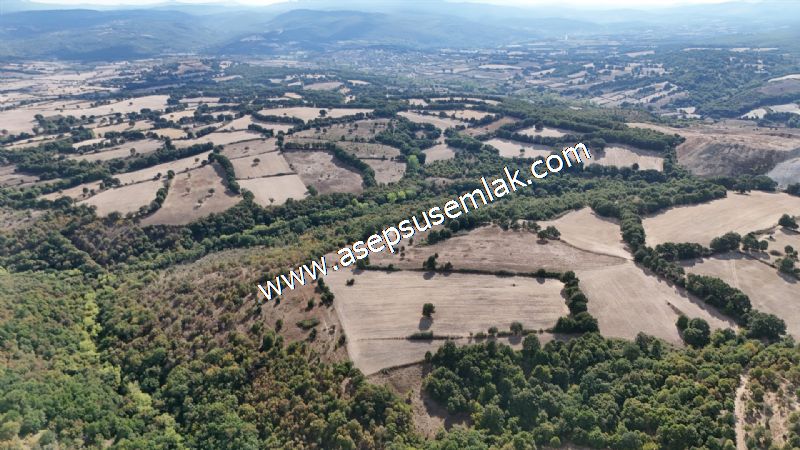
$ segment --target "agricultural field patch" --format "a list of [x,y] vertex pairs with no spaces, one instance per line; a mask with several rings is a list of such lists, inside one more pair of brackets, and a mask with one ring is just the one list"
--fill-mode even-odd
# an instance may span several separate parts
[[311,91],[321,91],[336,90],[344,84],[340,82],[318,82],[320,83],[315,83],[304,85],[303,89]]
[[442,160],[448,160],[454,158],[456,153],[455,149],[443,143],[442,144],[438,144],[430,148],[423,150],[423,152],[426,156],[425,160],[426,164]]
[[371,262],[383,266],[393,265],[398,268],[411,269],[421,269],[424,261],[435,253],[439,255],[438,262],[440,266],[450,262],[455,269],[484,270],[503,270],[520,273],[532,273],[539,269],[558,271],[598,268],[624,263],[625,259],[620,257],[589,252],[560,241],[540,241],[534,232],[526,231],[503,231],[500,227],[493,225],[478,228],[431,245],[407,245],[404,240],[405,249],[403,253],[382,252],[370,256]]
[[230,160],[233,166],[237,179],[248,179],[292,173],[288,163],[280,152],[272,152],[251,156],[247,156]]
[[[306,107],[289,107],[285,108],[273,108],[261,110],[260,114],[265,115],[295,117],[307,121],[321,117],[320,108]],[[337,118],[355,115],[361,113],[365,114],[373,112],[373,109],[345,108],[322,108],[325,112],[325,117]]]
[[187,138],[187,133],[183,129],[169,128],[159,128],[152,131],[158,136],[164,138],[169,138],[175,141]]
[[201,154],[169,162],[156,165],[136,171],[119,174],[115,174],[114,177],[120,180],[122,185],[134,183],[160,178],[160,176],[167,176],[167,172],[171,170],[177,174],[202,166],[202,161],[207,160],[207,154]]
[[512,124],[517,122],[517,120],[511,117],[503,117],[499,119],[486,125],[482,125],[468,128],[463,132],[473,137],[493,132],[497,130],[501,127],[505,125]]
[[79,203],[97,207],[96,212],[98,216],[106,216],[113,212],[118,212],[124,215],[138,211],[140,207],[148,205],[155,199],[157,191],[164,186],[164,180],[151,180],[102,191]]
[[218,131],[199,138],[173,141],[174,145],[179,148],[185,148],[197,144],[212,143],[215,145],[225,145],[243,141],[253,140],[261,137],[260,133],[248,131],[240,131],[220,132]]
[[[501,330],[508,330],[512,321],[520,321],[526,329],[542,329],[552,327],[558,318],[568,312],[561,291],[564,285],[556,280],[464,274],[434,275],[413,271],[386,272],[382,271],[366,271],[356,272],[342,270],[328,274],[326,281],[337,297],[334,305],[348,337],[348,352],[357,366],[368,375],[382,368],[421,360],[425,352],[432,349],[436,341],[409,341],[404,338],[421,331],[432,331],[435,335],[467,337],[472,333],[485,332],[494,325]],[[421,317],[422,305],[429,300],[434,303],[436,310],[432,320]],[[345,286],[349,278],[355,279],[352,286]]]
[[143,155],[154,152],[165,144],[161,141],[150,139],[129,142],[113,147],[99,149],[95,151],[78,155],[71,155],[67,158],[81,161],[105,161],[113,159],[130,157],[134,155]]
[[429,123],[443,130],[461,125],[465,125],[465,123],[461,121],[448,118],[443,118],[436,115],[429,115],[412,112],[404,111],[397,114],[415,123]]
[[5,166],[0,166],[0,187],[10,187],[24,185],[35,182],[39,180],[39,176],[20,173],[16,172],[16,166],[12,165]]
[[399,181],[405,173],[406,168],[406,164],[403,162],[387,159],[365,159],[364,162],[370,166],[375,171],[375,178],[378,183],[393,183]]
[[712,329],[721,328],[735,328],[735,324],[709,306],[668,284],[656,276],[646,273],[631,261],[625,263],[605,268],[586,270],[576,270],[582,290],[589,299],[588,310],[598,321],[600,332],[605,336],[622,338],[632,340],[640,332],[661,338],[676,345],[682,345],[682,340],[675,325],[680,313],[692,318],[699,317],[707,321]]
[[774,268],[764,263],[738,253],[729,253],[700,260],[686,261],[682,263],[687,273],[692,273],[717,277],[748,295],[754,308],[760,311],[777,315],[786,322],[787,332],[796,338],[800,337],[800,304],[797,300],[800,287],[800,280],[780,273]]
[[630,167],[634,164],[638,164],[640,170],[652,170],[663,171],[664,158],[657,152],[643,150],[628,146],[617,145],[605,146],[602,151],[596,150],[592,150],[592,158],[584,160],[588,165],[595,164],[606,166],[614,166],[619,168],[626,167]]
[[280,205],[284,203],[290,198],[298,200],[305,197],[307,193],[307,188],[298,175],[282,175],[280,176],[266,177],[238,181],[241,187],[250,191],[254,194],[254,198],[255,202],[263,206]]
[[240,197],[228,192],[223,183],[220,171],[215,165],[209,164],[200,168],[179,174],[174,177],[168,194],[161,208],[153,214],[142,220],[142,225],[182,225],[213,213],[218,213],[226,210],[239,202]]
[[401,151],[396,148],[381,144],[366,143],[360,142],[337,142],[336,145],[360,158],[371,159],[390,159],[395,158],[401,155]]
[[533,137],[537,136],[546,137],[556,137],[554,138],[562,137],[571,132],[554,128],[547,127],[543,127],[542,130],[538,130],[534,127],[531,127],[518,131],[518,133],[526,135]]
[[619,225],[616,219],[600,217],[588,207],[569,212],[554,220],[539,222],[541,227],[554,226],[561,232],[561,240],[579,249],[593,253],[612,256],[624,259],[631,259],[631,255],[626,249],[626,245],[622,239]]
[[530,144],[506,139],[494,138],[485,142],[485,143],[499,150],[500,157],[511,158],[517,157],[524,158],[535,158],[546,157],[552,153],[552,149],[544,145],[536,144]]
[[652,246],[667,242],[692,242],[708,245],[712,239],[730,231],[743,235],[749,232],[767,229],[776,225],[782,214],[800,215],[800,197],[794,197],[784,193],[769,193],[758,191],[753,191],[745,195],[729,192],[727,197],[702,204],[676,207],[643,220],[648,245]]
[[258,155],[264,153],[273,152],[278,150],[275,138],[270,138],[268,139],[258,139],[246,141],[225,145],[221,153],[230,159]]
[[291,169],[297,173],[303,181],[304,185],[312,185],[320,193],[344,192],[359,193],[363,190],[362,181],[360,174],[336,161],[331,153],[323,151],[288,151],[283,154],[290,165]]
[[328,127],[318,129],[314,128],[306,130],[293,134],[294,137],[303,138],[319,139],[340,142],[343,138],[345,141],[362,140],[371,140],[379,133],[385,130],[389,123],[389,119],[367,119],[347,123],[335,124]]

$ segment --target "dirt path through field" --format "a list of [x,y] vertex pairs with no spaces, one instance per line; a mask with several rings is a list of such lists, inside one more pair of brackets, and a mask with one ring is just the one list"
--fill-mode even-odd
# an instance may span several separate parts
[[736,391],[735,398],[735,405],[734,412],[736,423],[735,422],[736,442],[736,446],[737,450],[747,450],[745,439],[745,432],[744,428],[745,422],[744,416],[745,410],[745,406],[744,395],[747,389],[748,376],[745,374],[740,376],[740,383]]

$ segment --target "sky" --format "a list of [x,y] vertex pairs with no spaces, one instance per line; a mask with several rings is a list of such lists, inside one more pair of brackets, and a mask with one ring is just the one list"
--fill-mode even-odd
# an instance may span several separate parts
[[[501,4],[520,6],[552,5],[556,4],[580,7],[597,8],[624,8],[631,7],[635,8],[650,7],[664,7],[694,4],[722,3],[730,0],[649,0],[645,2],[641,0],[519,0],[458,0],[479,3]],[[84,5],[91,4],[108,6],[121,5],[144,5],[164,3],[164,0],[32,0],[41,3],[71,5]],[[225,2],[217,0],[176,0],[180,3],[198,4],[203,3],[215,3],[219,4],[230,3],[235,3],[253,6],[263,6],[292,0],[238,0],[234,2]]]

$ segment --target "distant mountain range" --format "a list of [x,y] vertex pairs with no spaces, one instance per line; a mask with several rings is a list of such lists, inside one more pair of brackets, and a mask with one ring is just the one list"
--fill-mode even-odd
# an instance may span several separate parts
[[779,1],[745,2],[643,11],[625,10],[601,11],[574,10],[555,7],[525,8],[441,1],[348,1],[310,0],[282,3],[260,8],[233,7],[214,4],[195,5],[170,3],[139,9],[126,8],[58,9],[54,6],[22,0],[5,0],[0,18],[0,58],[54,58],[88,60],[126,59],[170,53],[192,52],[214,54],[267,54],[286,49],[321,50],[344,46],[388,45],[412,48],[479,48],[560,36],[584,36],[635,35],[642,30],[667,36],[681,30],[700,35],[755,33],[780,30],[796,34],[800,21],[800,4]]

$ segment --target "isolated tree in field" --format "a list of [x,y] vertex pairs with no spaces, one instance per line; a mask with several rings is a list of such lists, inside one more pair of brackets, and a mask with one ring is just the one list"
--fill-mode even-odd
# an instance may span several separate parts
[[544,229],[539,231],[536,235],[541,239],[548,239],[555,240],[560,238],[560,232],[553,226],[549,226]]
[[520,322],[516,321],[513,321],[510,326],[510,330],[513,334],[517,336],[522,334],[523,330],[523,326]]
[[434,304],[430,303],[426,303],[423,305],[422,312],[423,316],[429,318],[435,313],[435,308]]
[[325,109],[321,109],[319,112],[319,116],[324,118],[325,117],[327,116],[327,111]]
[[779,220],[778,224],[781,226],[792,229],[798,229],[798,225],[794,218],[788,215],[789,214],[784,214]]
[[543,130],[544,126],[543,122],[541,121],[537,121],[535,124],[535,130],[540,132]]
[[423,269],[426,270],[432,270],[430,271],[436,270],[437,266],[437,260],[438,254],[434,254],[436,255],[431,255],[423,264]]

